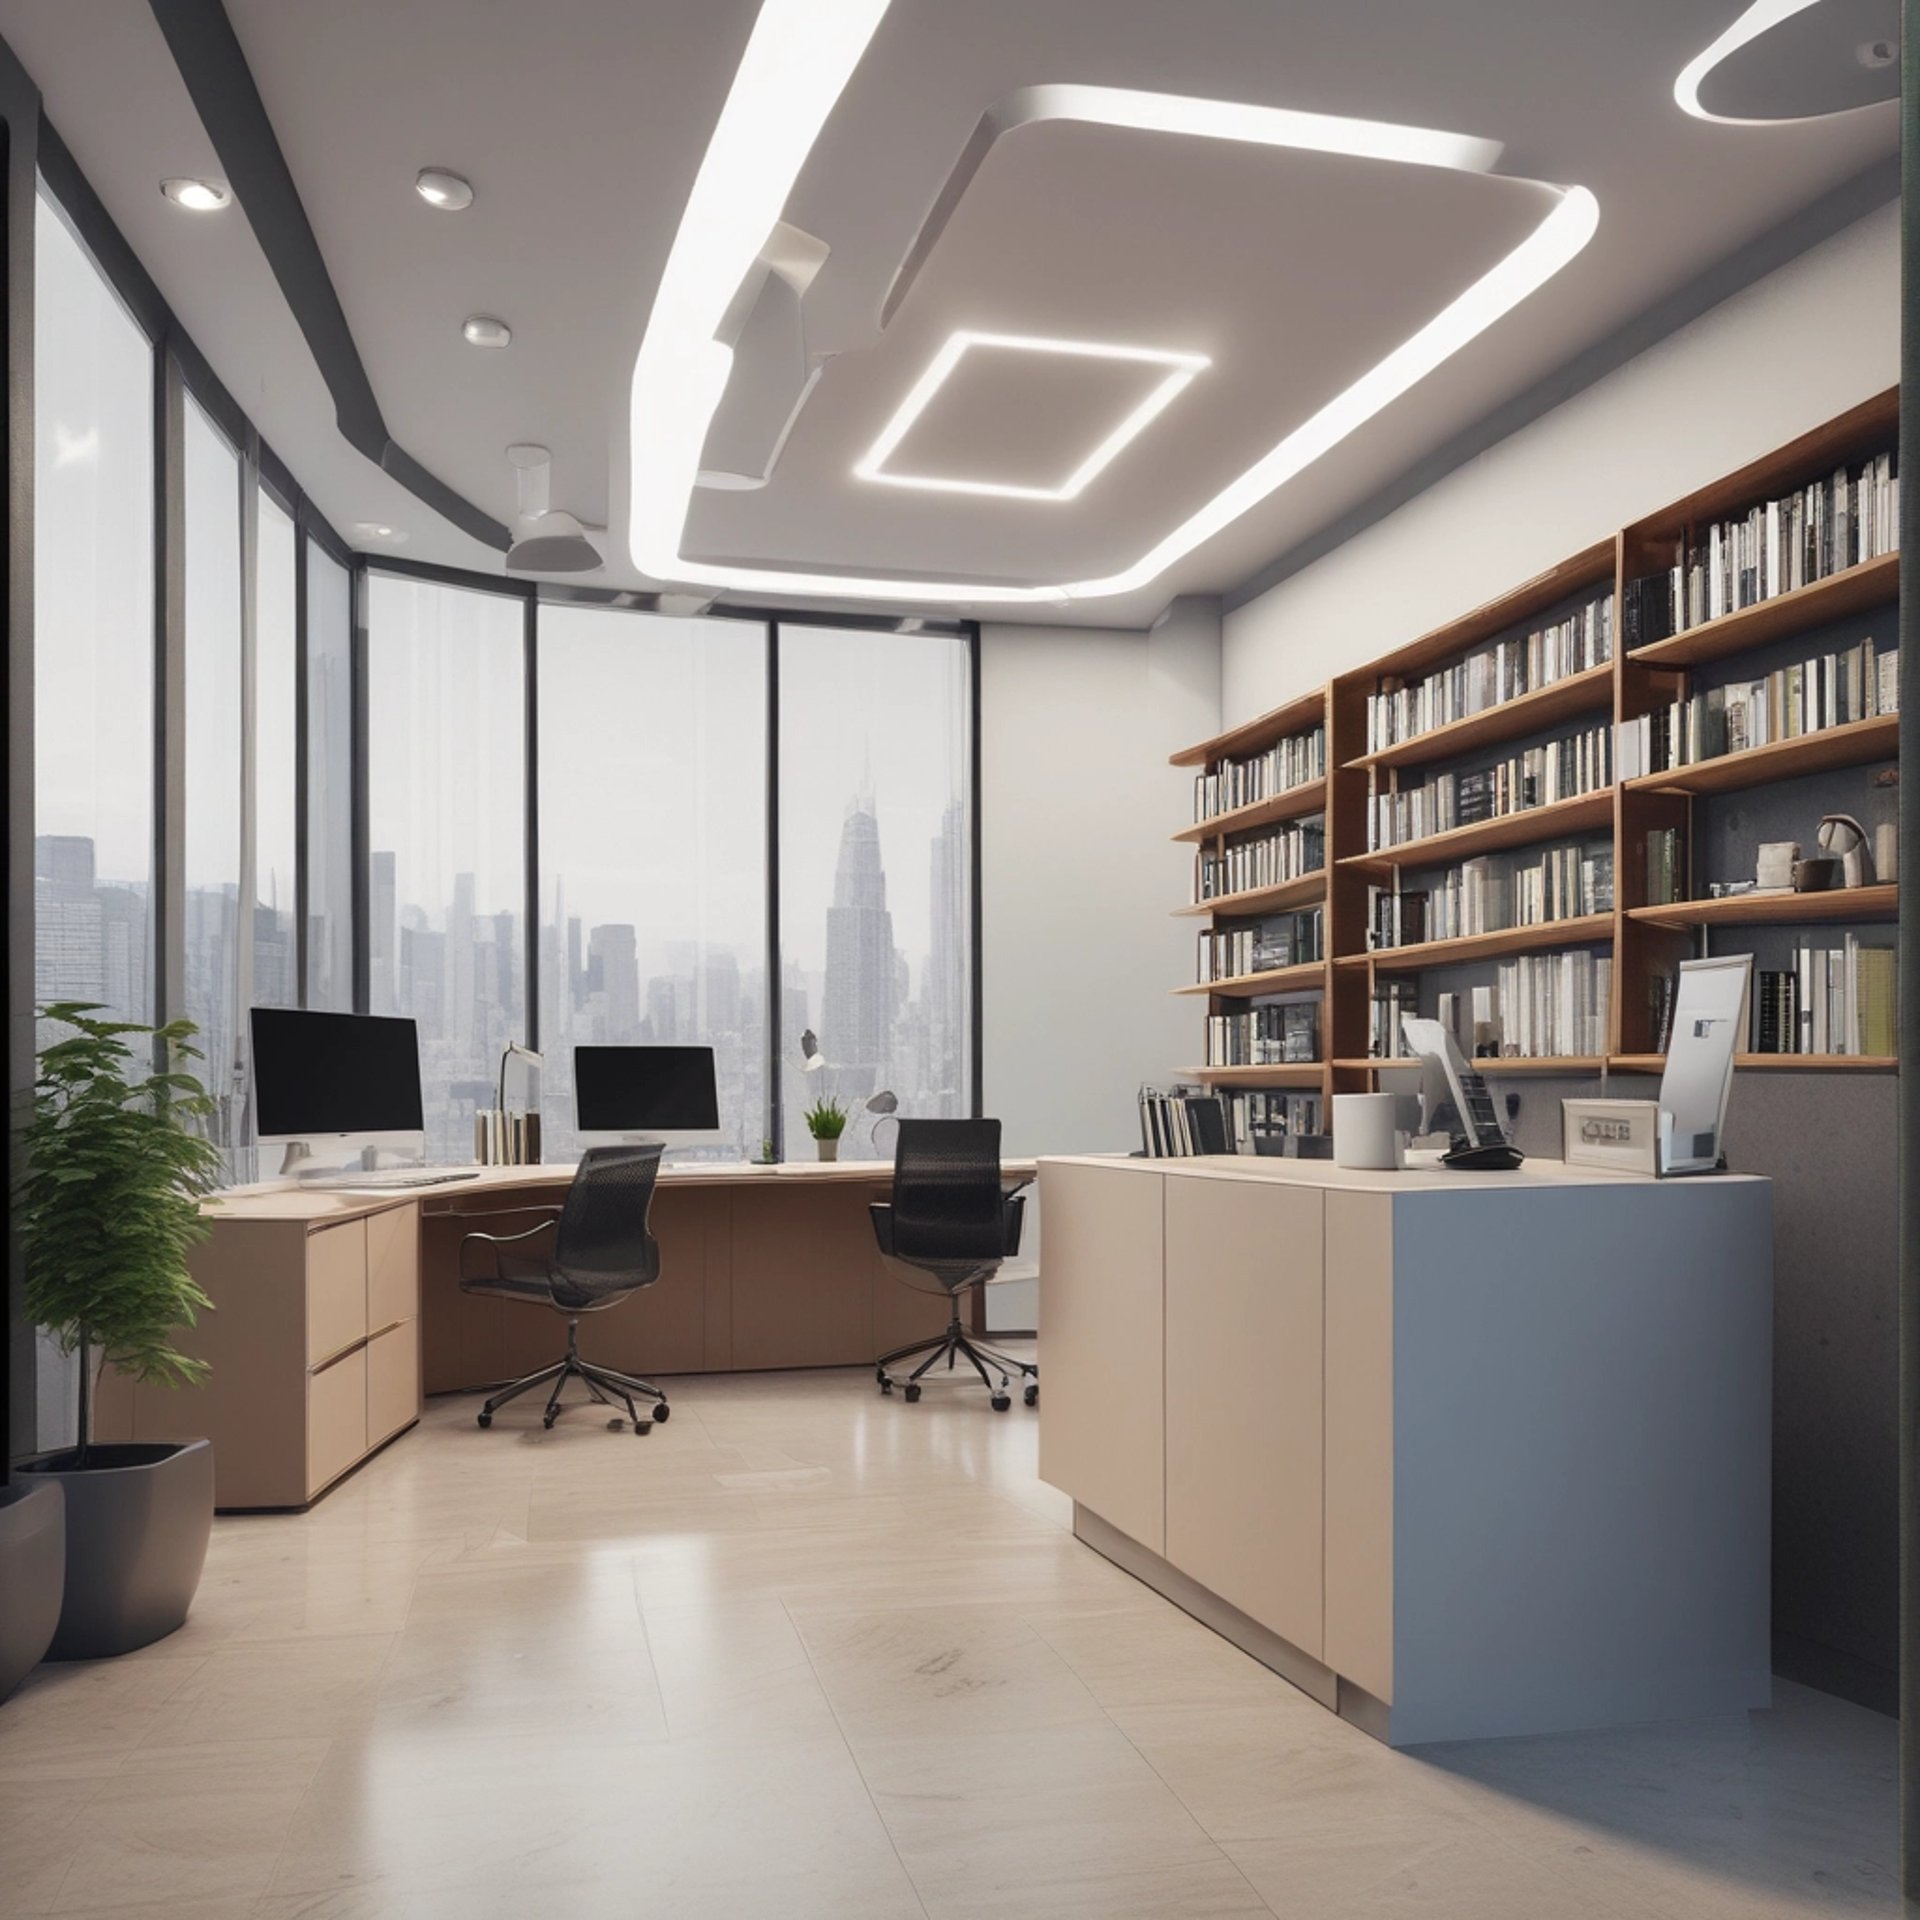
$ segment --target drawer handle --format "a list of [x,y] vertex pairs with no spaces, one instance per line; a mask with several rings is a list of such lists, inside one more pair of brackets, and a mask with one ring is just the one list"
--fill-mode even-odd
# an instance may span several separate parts
[[309,1375],[317,1375],[331,1369],[343,1360],[364,1349],[368,1342],[368,1336],[361,1336],[322,1360],[311,1364],[308,1369]]
[[368,1336],[366,1344],[370,1344],[406,1324],[406,1319],[402,1318],[393,1321],[375,1331]]

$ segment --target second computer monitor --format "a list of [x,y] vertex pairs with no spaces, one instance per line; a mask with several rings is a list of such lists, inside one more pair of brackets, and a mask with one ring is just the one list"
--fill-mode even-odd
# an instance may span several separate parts
[[580,1134],[608,1134],[657,1140],[669,1146],[704,1144],[719,1139],[719,1122],[713,1050],[706,1046],[578,1046],[574,1049],[575,1117]]

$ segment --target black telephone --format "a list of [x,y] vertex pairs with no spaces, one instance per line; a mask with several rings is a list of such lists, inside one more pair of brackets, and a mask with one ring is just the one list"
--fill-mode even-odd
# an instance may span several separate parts
[[1407,1044],[1442,1082],[1461,1129],[1451,1134],[1452,1144],[1440,1163],[1451,1168],[1492,1171],[1512,1170],[1523,1164],[1524,1156],[1513,1146],[1492,1095],[1481,1074],[1464,1059],[1452,1035],[1440,1021],[1408,1017],[1402,1023]]

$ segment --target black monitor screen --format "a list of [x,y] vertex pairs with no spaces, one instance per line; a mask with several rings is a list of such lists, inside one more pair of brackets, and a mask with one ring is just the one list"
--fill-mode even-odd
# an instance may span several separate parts
[[321,1135],[420,1132],[424,1127],[416,1026],[412,1019],[256,1007],[250,1011],[258,1135],[271,1139],[303,1139]]
[[679,1131],[713,1130],[719,1126],[713,1049],[705,1047],[665,1046],[577,1046],[574,1050],[576,1121],[582,1132]]

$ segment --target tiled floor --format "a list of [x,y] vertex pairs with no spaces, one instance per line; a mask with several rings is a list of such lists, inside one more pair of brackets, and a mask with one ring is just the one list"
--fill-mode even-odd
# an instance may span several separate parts
[[192,1621],[172,1639],[114,1664],[44,1669],[0,1714],[0,1912],[178,1920],[795,1920],[896,1920],[1431,1916],[1441,1920],[1768,1920],[1768,1916],[1895,1913],[1892,1723],[1784,1684],[1772,1712],[1680,1727],[1392,1753],[1344,1725],[1071,1539],[1067,1503],[1034,1477],[1036,1415],[990,1413],[978,1391],[937,1385],[917,1407],[877,1397],[863,1372],[681,1380],[671,1422],[642,1440],[579,1412],[545,1434],[531,1412],[478,1432],[469,1400],[451,1400],[306,1516],[222,1520]]

